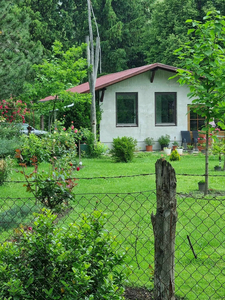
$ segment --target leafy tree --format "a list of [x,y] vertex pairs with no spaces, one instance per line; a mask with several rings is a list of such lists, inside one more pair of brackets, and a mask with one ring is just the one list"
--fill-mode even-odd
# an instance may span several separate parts
[[0,56],[0,100],[19,95],[23,90],[24,81],[32,79],[31,65],[35,63],[39,63],[42,55],[42,48],[40,42],[34,43],[31,39],[29,32],[29,23],[30,21],[28,15],[20,8],[18,6],[15,1],[6,0],[4,1],[0,1],[0,45],[1,49]]
[[143,34],[147,20],[147,16],[146,12],[149,6],[150,1],[131,1],[119,0],[115,1],[109,0],[107,1],[103,0],[98,2],[98,4],[93,4],[94,9],[99,27],[99,31],[101,39],[102,55],[102,68],[103,72],[113,72],[120,71],[125,69],[139,66],[144,64],[145,55],[141,46],[143,42]]
[[[145,56],[141,47],[144,28],[147,21],[149,6],[152,0],[139,0],[135,1],[125,0],[92,0],[92,5],[98,27],[101,40],[102,58],[102,72],[114,72],[133,67],[143,65]],[[30,25],[30,32],[34,41],[40,41],[48,51],[51,51],[51,46],[55,40],[61,41],[65,50],[74,45],[79,45],[85,41],[85,37],[89,34],[88,23],[87,0],[69,0],[65,1],[51,0],[23,0],[22,7],[29,15],[32,21]],[[96,30],[96,27],[93,20],[93,29]]]
[[198,12],[195,6],[194,0],[189,0],[185,1],[181,0],[165,0],[167,1],[156,2],[152,7],[152,11],[151,18],[149,22],[146,30],[144,43],[143,47],[147,57],[146,61],[149,63],[159,62],[171,65],[179,65],[179,61],[173,54],[174,50],[184,43],[189,41],[189,38],[186,33],[189,26],[189,24],[185,23],[186,19],[191,18],[195,18],[198,16]]
[[43,114],[48,114],[52,110],[52,119],[55,110],[64,110],[66,106],[82,102],[89,102],[90,97],[86,94],[82,94],[67,92],[66,90],[81,83],[87,75],[87,61],[82,57],[83,53],[86,49],[86,45],[84,44],[79,47],[73,47],[64,52],[62,49],[62,44],[56,41],[53,46],[52,55],[50,59],[44,59],[42,64],[33,66],[36,73],[36,77],[33,84],[27,84],[27,92],[21,97],[28,101],[30,99],[37,104],[38,100],[42,99],[49,96],[53,96],[55,100],[39,103],[35,107]]
[[[63,1],[53,0],[23,0],[20,4],[23,10],[27,12],[31,18],[31,22],[29,27],[32,38],[35,41],[41,41],[45,49],[51,51],[52,45],[56,39],[61,42],[67,49],[75,45],[76,37],[76,25],[74,22],[74,13],[77,17],[76,10],[76,1],[72,0]],[[84,36],[82,41],[84,43]]]
[[178,80],[182,85],[185,84],[189,85],[190,89],[189,97],[193,99],[193,108],[195,112],[201,116],[205,117],[206,144],[205,167],[205,194],[208,194],[208,152],[210,123],[214,118],[220,120],[224,119],[225,113],[225,98],[224,94],[225,80],[225,18],[215,11],[213,12],[208,12],[203,23],[199,21],[187,20],[187,23],[192,23],[193,28],[188,30],[188,34],[195,33],[192,38],[192,42],[187,43],[182,47],[176,50],[176,53],[181,61],[184,69],[179,69],[176,76],[180,76]]

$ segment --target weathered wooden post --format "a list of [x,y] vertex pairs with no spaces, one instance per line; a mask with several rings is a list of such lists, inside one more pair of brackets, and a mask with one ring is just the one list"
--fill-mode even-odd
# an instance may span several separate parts
[[151,219],[154,233],[155,243],[155,256],[154,263],[155,261],[154,282],[154,300],[175,300],[175,277],[174,273],[175,269],[174,261],[175,249],[175,236],[177,215],[176,208],[176,179],[175,172],[170,163],[160,158],[155,164],[156,176],[156,184],[157,206],[156,216],[152,212]]

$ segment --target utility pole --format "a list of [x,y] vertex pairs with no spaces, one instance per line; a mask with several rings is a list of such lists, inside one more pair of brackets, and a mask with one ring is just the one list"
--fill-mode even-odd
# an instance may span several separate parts
[[96,106],[95,91],[95,87],[97,75],[98,65],[99,61],[100,43],[100,39],[99,35],[96,39],[96,45],[95,54],[94,51],[93,32],[92,28],[91,17],[91,0],[87,0],[88,10],[88,15],[89,33],[89,37],[86,38],[87,48],[87,56],[89,72],[89,82],[90,92],[92,96],[91,111],[91,122],[92,132],[94,135],[94,139],[96,144]]

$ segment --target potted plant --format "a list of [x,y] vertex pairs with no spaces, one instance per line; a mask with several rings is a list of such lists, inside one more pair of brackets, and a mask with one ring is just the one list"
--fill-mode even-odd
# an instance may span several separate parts
[[194,153],[193,152],[193,145],[187,145],[189,155],[190,154]]
[[198,182],[198,185],[199,191],[204,192],[205,188],[205,182],[206,181],[202,180]]
[[173,145],[173,150],[177,149],[177,148],[179,145],[177,141],[174,141],[172,145]]
[[176,150],[177,150],[178,154],[181,155],[183,154],[183,147],[182,146],[178,146]]
[[161,146],[161,150],[165,149],[164,148],[169,146],[170,138],[171,137],[167,134],[165,135],[161,135],[163,136],[159,137],[158,141]]
[[149,137],[148,137],[144,139],[144,141],[146,145],[146,151],[152,151],[152,147],[154,143],[154,139]]
[[163,150],[166,155],[170,155],[171,153],[171,148],[165,147],[164,146]]

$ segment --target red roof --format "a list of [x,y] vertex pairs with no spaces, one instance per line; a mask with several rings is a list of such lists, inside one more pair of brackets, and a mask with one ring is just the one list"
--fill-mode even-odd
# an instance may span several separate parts
[[[144,66],[130,69],[119,72],[106,75],[97,78],[96,83],[95,90],[100,90],[106,87],[114,84],[132,77],[148,71],[151,70],[155,70],[159,68],[162,69],[169,71],[176,72],[177,68],[172,66],[167,65],[158,63],[148,65]],[[81,93],[89,93],[90,91],[88,82],[82,84],[69,89],[66,91]],[[41,102],[50,101],[48,100],[53,100],[55,98],[53,96],[49,96],[39,101]]]

